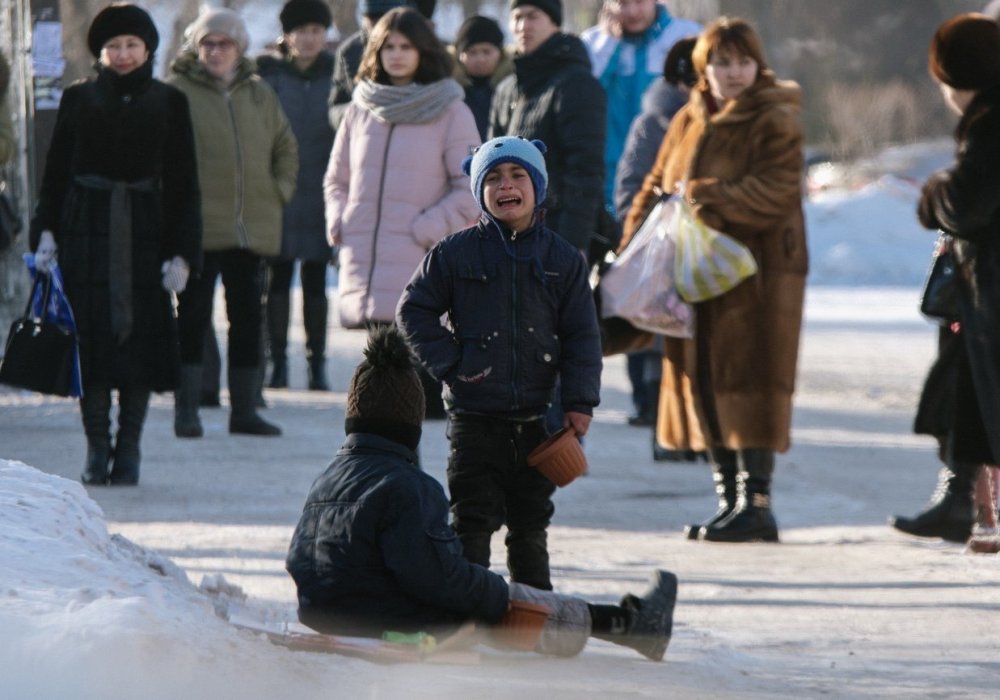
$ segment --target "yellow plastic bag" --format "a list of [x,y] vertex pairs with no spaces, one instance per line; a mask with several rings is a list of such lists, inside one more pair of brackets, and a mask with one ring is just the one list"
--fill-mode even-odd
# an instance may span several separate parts
[[682,198],[677,197],[678,209],[673,233],[676,246],[674,280],[679,295],[689,303],[701,302],[724,294],[758,271],[757,264],[750,250],[737,240],[708,226],[694,215],[688,203]]

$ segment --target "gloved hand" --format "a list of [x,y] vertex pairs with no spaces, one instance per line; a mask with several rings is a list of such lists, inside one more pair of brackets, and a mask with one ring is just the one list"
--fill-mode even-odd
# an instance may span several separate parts
[[183,292],[186,287],[189,277],[189,267],[185,260],[179,256],[176,256],[170,260],[164,262],[161,269],[162,275],[162,285],[165,290],[179,294]]
[[41,233],[39,242],[34,255],[34,260],[36,269],[39,273],[48,274],[57,262],[57,246],[53,235],[50,231],[46,230]]

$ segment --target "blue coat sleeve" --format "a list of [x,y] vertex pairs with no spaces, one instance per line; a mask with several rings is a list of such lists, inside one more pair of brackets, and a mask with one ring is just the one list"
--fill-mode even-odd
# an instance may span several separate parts
[[460,346],[450,329],[442,325],[440,320],[443,315],[450,312],[453,304],[453,283],[446,256],[442,245],[438,244],[427,253],[404,290],[396,309],[396,322],[420,361],[432,376],[439,381],[447,381],[460,362]]

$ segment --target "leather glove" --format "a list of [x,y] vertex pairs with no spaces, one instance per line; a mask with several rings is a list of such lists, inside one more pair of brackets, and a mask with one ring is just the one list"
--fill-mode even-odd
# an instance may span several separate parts
[[189,277],[189,267],[185,260],[179,256],[176,256],[170,260],[164,262],[161,269],[162,275],[162,285],[165,290],[179,294],[185,290]]
[[39,273],[48,274],[57,262],[57,246],[53,235],[50,231],[46,230],[41,233],[39,242],[34,255],[34,261],[36,269]]

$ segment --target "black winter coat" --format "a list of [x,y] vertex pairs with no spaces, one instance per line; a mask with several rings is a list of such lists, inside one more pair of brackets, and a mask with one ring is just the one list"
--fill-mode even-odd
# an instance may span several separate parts
[[548,192],[544,203],[548,213],[547,225],[581,250],[587,251],[592,237],[597,229],[598,211],[603,206],[605,169],[604,162],[606,119],[606,100],[604,90],[591,73],[591,64],[585,47],[578,37],[557,33],[531,53],[514,58],[514,73],[499,84],[493,97],[490,121],[490,137],[509,135],[542,140],[548,148],[545,158],[549,177]]
[[508,607],[508,586],[502,577],[464,559],[461,544],[448,522],[448,500],[440,483],[419,469],[414,452],[377,434],[349,434],[332,464],[313,484],[291,543],[285,566],[297,584],[300,621],[321,632],[379,637],[384,630],[412,632],[455,627],[468,620],[497,623]]
[[333,54],[323,51],[305,73],[300,71],[288,57],[266,55],[257,59],[258,73],[274,90],[287,117],[299,147],[299,169],[295,193],[283,210],[281,250],[280,258],[287,260],[297,259],[324,262],[330,259],[331,251],[326,239],[322,182],[333,145],[334,133],[327,120],[327,106],[334,66]]
[[[151,61],[123,77],[109,70],[100,70],[96,78],[69,87],[62,96],[31,230],[30,248],[36,249],[42,230],[51,230],[59,247],[58,258],[79,333],[84,392],[89,385],[118,386],[138,384],[159,392],[175,388],[178,358],[176,325],[169,295],[161,286],[161,263],[180,254],[197,274],[201,264],[201,213],[194,141],[187,99],[179,90],[152,78]],[[112,335],[109,284],[109,231],[110,191],[80,185],[75,178],[88,175],[130,183],[153,180],[152,191],[131,191],[132,334],[120,345]]]
[[[957,458],[996,464],[1000,459],[1000,168],[1000,90],[998,86],[978,93],[963,115],[956,132],[957,154],[953,165],[932,175],[924,185],[918,211],[921,223],[927,228],[943,230],[955,236],[954,251],[959,268],[961,333],[966,355],[958,370],[969,375],[955,380],[962,393],[955,397],[955,406],[960,402],[974,413],[964,421],[981,421],[984,430],[977,431],[986,445],[964,444],[956,439]],[[982,446],[992,450],[992,460],[983,459]]]
[[[564,410],[591,415],[599,400],[602,357],[596,313],[585,262],[579,252],[546,227],[537,225],[515,236],[484,217],[478,226],[446,237],[427,254],[404,291],[397,308],[397,323],[427,370],[446,385],[445,397],[453,411],[516,417],[543,415],[550,403],[557,376],[561,376],[561,404]],[[450,329],[440,325],[441,315],[448,314]]]

